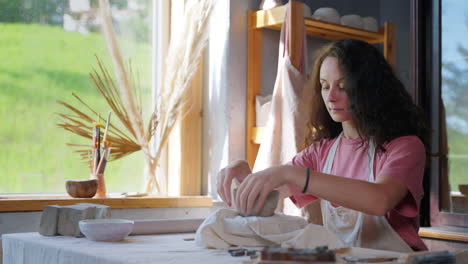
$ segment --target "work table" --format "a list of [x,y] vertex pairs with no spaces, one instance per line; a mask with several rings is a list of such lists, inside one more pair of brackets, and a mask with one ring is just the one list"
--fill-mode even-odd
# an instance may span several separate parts
[[233,257],[225,250],[206,249],[196,246],[194,240],[195,234],[191,233],[182,234],[130,236],[120,242],[97,242],[86,239],[66,236],[43,236],[38,233],[17,233],[3,235],[3,263],[14,264],[25,264],[29,263],[39,264],[43,263],[52,264],[111,264],[130,263],[134,264],[163,263],[185,264],[190,263],[241,263],[250,257]]

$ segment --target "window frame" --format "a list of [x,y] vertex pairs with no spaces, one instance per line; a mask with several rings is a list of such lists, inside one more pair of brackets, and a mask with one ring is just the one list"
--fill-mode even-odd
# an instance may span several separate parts
[[[211,196],[202,196],[201,185],[201,152],[198,161],[199,164],[190,163],[189,166],[182,164],[182,170],[184,173],[180,175],[181,180],[171,183],[180,185],[172,188],[181,189],[176,193],[163,196],[127,197],[110,193],[110,197],[97,199],[93,198],[86,199],[69,197],[66,193],[54,194],[49,193],[29,194],[25,193],[5,194],[0,194],[0,212],[33,211],[41,211],[44,204],[48,204],[67,205],[79,202],[86,202],[97,203],[111,206],[113,208],[137,208],[186,207],[210,207],[214,204]],[[153,47],[151,56],[152,60],[152,95],[153,103],[152,107],[155,107],[158,93],[157,88],[161,86],[162,76],[166,59],[165,55],[169,45],[171,14],[171,8],[173,1],[159,1],[153,2],[152,9],[153,14],[152,25],[152,39]],[[199,115],[200,107],[186,114],[190,117],[183,120],[181,125],[185,127],[194,125],[193,119],[193,115]],[[203,80],[203,72],[200,66],[200,70],[195,75],[193,89],[202,90]],[[162,156],[160,160],[162,169],[160,173],[168,174],[168,159],[167,154]],[[179,155],[182,159],[187,157],[189,153],[193,148],[193,143],[191,148],[186,147],[179,150]],[[163,193],[167,193],[170,183],[167,176],[161,176],[164,185]],[[200,124],[195,124],[200,131],[199,147],[201,148],[201,121]],[[179,133],[179,137],[174,140],[183,141],[185,133]],[[199,172],[194,180],[193,169],[193,167],[198,168]],[[178,5],[184,5],[182,0],[176,0]],[[146,169],[141,180],[146,176]],[[155,153],[155,144],[152,146]]]

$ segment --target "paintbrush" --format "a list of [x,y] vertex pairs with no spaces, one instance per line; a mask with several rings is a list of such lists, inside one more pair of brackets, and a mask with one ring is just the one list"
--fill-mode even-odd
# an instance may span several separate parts
[[96,170],[101,157],[100,152],[100,130],[101,124],[98,122],[93,122],[93,148],[94,162],[93,171],[94,175],[97,171]]
[[108,117],[106,123],[104,134],[103,139],[103,143],[105,144],[107,136],[107,134],[110,122],[111,114],[113,112],[109,111],[108,113]]
[[[100,149],[102,148],[98,147],[99,154],[98,158],[99,164],[98,162],[97,168],[95,172],[97,174],[101,174],[103,173],[109,156],[110,148],[110,142],[109,145],[107,141],[106,141],[108,129],[110,124],[111,110],[110,112],[109,110],[103,137],[102,140],[102,144],[103,148],[101,153]],[[103,161],[104,163],[105,164],[101,165]]]

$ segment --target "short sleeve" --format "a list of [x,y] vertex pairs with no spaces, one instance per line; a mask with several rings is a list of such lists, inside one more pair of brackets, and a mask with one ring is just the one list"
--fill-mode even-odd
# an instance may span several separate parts
[[381,168],[377,176],[384,175],[394,177],[404,183],[408,190],[408,194],[394,209],[400,214],[406,217],[415,217],[419,212],[420,201],[421,201],[423,194],[423,188],[422,184],[426,157],[424,144],[415,136],[404,136],[393,140],[384,146],[386,150],[384,154],[383,164],[381,164]]
[[[302,151],[295,155],[290,163],[292,165],[300,167],[309,168],[312,170],[318,170],[320,161],[318,153],[319,153],[320,143],[315,143],[317,144],[313,144]],[[304,194],[301,189],[294,185],[287,185],[287,186],[291,193],[290,200],[297,206],[295,207],[301,208],[310,203],[318,199],[317,197],[310,194]],[[304,183],[305,181],[305,175],[304,176]]]

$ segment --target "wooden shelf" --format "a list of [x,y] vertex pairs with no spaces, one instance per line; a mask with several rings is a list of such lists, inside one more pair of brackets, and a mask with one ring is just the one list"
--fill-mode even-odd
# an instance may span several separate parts
[[[384,28],[380,28],[379,32],[374,32],[336,24],[326,22],[309,18],[304,18],[305,27],[307,35],[329,40],[337,40],[347,38],[359,39],[371,43],[378,43],[384,41]],[[277,30],[281,30],[284,19],[286,9],[285,5],[268,10],[261,10],[251,13],[253,25],[252,23],[251,25],[253,29],[261,29],[265,28]]]
[[211,207],[213,204],[212,198],[207,196],[193,196],[171,197],[156,197],[156,196],[116,198],[72,198],[68,196],[13,196],[11,197],[1,197],[0,202],[0,212],[38,211],[42,211],[43,207],[47,205],[72,205],[78,203],[92,203],[106,205],[114,209],[135,208],[179,208],[202,207]]
[[[286,6],[281,6],[269,10],[249,11],[248,16],[248,42],[247,93],[247,120],[246,158],[252,168],[261,142],[261,137],[262,129],[256,127],[255,106],[255,102],[256,96],[261,94],[262,40],[262,30],[267,29],[280,30],[285,18]],[[383,53],[389,64],[395,67],[395,37],[396,31],[395,26],[391,23],[385,22],[383,27],[379,29],[379,33],[321,21],[309,18],[303,18],[305,30],[307,35],[328,40],[337,40],[349,38],[361,40],[370,43],[383,43],[384,49]],[[298,19],[302,20],[303,12],[303,3],[295,1],[290,1],[291,5],[291,15],[292,19],[290,24],[293,29],[301,28],[296,24]],[[290,30],[291,47],[296,47],[296,44],[300,44],[300,30]],[[291,55],[293,63],[295,57]]]

